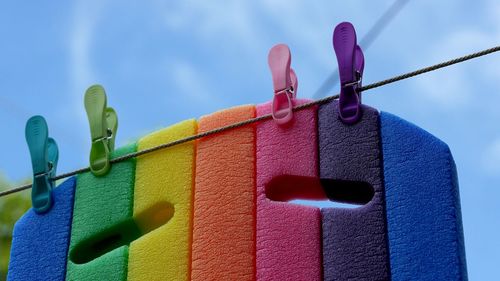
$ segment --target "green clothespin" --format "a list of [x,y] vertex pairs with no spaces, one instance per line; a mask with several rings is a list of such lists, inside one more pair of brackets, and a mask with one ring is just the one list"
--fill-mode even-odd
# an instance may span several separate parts
[[106,174],[110,168],[110,154],[114,149],[114,145],[118,124],[118,120],[116,112],[111,107],[107,107],[107,100],[104,88],[99,85],[93,85],[87,89],[84,100],[86,112],[89,120],[92,143],[90,154],[90,169],[95,176],[101,176]]
[[45,119],[41,116],[33,116],[27,121],[25,129],[25,136],[29,149],[31,157],[33,171],[32,196],[32,206],[36,213],[44,213],[49,211],[53,204],[52,191],[54,187],[54,181],[51,179],[55,177],[58,159],[58,148],[54,139],[48,137],[48,128]]

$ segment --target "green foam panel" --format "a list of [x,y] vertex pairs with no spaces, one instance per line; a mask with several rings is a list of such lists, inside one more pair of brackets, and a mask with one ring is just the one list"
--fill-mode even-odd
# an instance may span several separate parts
[[[68,262],[66,280],[90,281],[103,280],[127,280],[128,243],[141,234],[132,218],[133,212],[133,204],[135,168],[135,158],[122,162],[113,164],[109,173],[105,176],[97,177],[89,172],[78,175],[75,196],[75,202]],[[111,158],[137,151],[135,143],[116,150]]]

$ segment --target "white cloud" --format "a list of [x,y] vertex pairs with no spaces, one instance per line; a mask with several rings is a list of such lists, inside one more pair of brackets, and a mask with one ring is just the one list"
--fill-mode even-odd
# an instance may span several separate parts
[[192,103],[202,105],[208,107],[222,107],[224,103],[223,99],[218,97],[217,95],[212,92],[210,84],[204,74],[197,70],[195,66],[185,61],[177,61],[168,65],[171,70],[172,79],[171,78],[178,90],[176,94],[189,99]]
[[163,3],[160,4],[165,12],[164,18],[167,27],[173,31],[192,32],[197,36],[207,42],[213,43],[219,41],[215,38],[234,38],[234,42],[237,42],[248,49],[254,49],[261,41],[258,34],[254,20],[256,18],[253,12],[253,6],[244,1],[228,1],[221,4],[216,4],[210,1],[204,1],[189,0],[173,3],[168,3],[166,8]]
[[[260,12],[268,17],[266,21],[272,27],[266,28],[274,33],[268,35],[273,38],[286,38],[287,42],[282,42],[291,45],[292,53],[298,54],[294,57],[300,60],[309,72],[322,73],[325,77],[338,66],[332,44],[333,29],[339,23],[346,20],[354,21],[357,29],[358,41],[368,31],[362,27],[371,25],[379,15],[376,12],[369,16],[361,16],[361,13],[349,13],[349,19],[346,17],[345,10],[354,11],[364,8],[369,9],[371,4],[352,1],[337,2],[333,1],[323,3],[294,0],[276,0],[272,1],[262,0],[257,3]],[[272,43],[279,43],[274,39]],[[262,30],[266,31],[265,25]]]
[[[475,106],[478,104],[473,102],[481,90],[480,84],[484,83],[491,86],[491,82],[500,79],[498,68],[500,57],[497,53],[456,65],[427,74],[421,78],[414,79],[420,96],[424,98],[426,103],[433,102],[444,109],[457,110],[470,106]],[[474,25],[459,25],[455,28],[450,28],[450,32],[439,38],[429,37],[426,47],[427,53],[417,56],[409,57],[415,67],[422,66],[422,56],[425,64],[431,64],[485,49],[493,46],[500,41],[500,3],[494,0],[485,2],[481,7],[484,17]],[[432,30],[432,26],[428,26],[425,30]]]
[[[226,1],[222,4],[216,4],[212,2],[189,0],[178,2],[174,4],[160,4],[159,10],[164,11],[164,20],[169,31],[186,34],[194,38],[198,48],[209,49],[209,52],[222,52],[226,48],[244,54],[246,62],[260,61],[258,69],[255,63],[247,66],[248,71],[263,71],[267,73],[267,68],[262,68],[265,64],[267,51],[276,43],[285,43],[290,46],[292,53],[292,65],[298,73],[302,91],[301,97],[311,96],[318,86],[317,80],[322,79],[314,73],[327,73],[336,67],[335,55],[332,48],[331,39],[333,26],[331,22],[334,17],[331,12],[342,13],[332,7],[336,5],[332,3],[320,5],[298,1],[256,1],[252,2],[238,1]],[[231,46],[224,46],[229,38]]]
[[317,64],[330,70],[333,61],[335,64],[335,59],[331,42],[331,38],[334,26],[331,25],[331,19],[335,17],[332,13],[335,9],[324,4],[320,6],[315,5],[311,2],[301,1],[288,1],[283,0],[279,1],[260,1],[260,8],[273,22],[276,26],[297,44],[302,48],[308,50],[309,57]]
[[80,0],[74,3],[72,14],[73,21],[69,23],[70,25],[67,44],[68,48],[68,65],[70,82],[65,102],[66,106],[57,107],[60,118],[61,126],[67,129],[61,130],[61,136],[66,136],[70,131],[71,137],[71,146],[67,143],[61,145],[62,155],[71,155],[68,153],[64,153],[64,149],[72,149],[74,157],[71,160],[65,159],[74,163],[85,163],[88,157],[84,151],[88,151],[91,142],[87,141],[88,135],[88,123],[83,103],[83,98],[86,88],[97,82],[91,62],[91,51],[97,26],[100,18],[103,12],[103,5],[98,1],[88,1]]
[[[427,74],[423,77],[418,79],[413,80],[419,91],[419,96],[427,100],[427,103],[431,102],[444,109],[455,110],[470,105],[472,100],[477,94],[477,84],[482,82],[484,77],[478,76],[479,73],[487,73],[487,69],[492,67],[492,58],[488,59],[481,58],[473,62],[466,62],[461,65],[456,65]],[[451,33],[440,40],[435,41],[431,49],[432,53],[426,61],[433,64],[449,59],[477,51],[491,46],[492,42],[496,42],[498,37],[496,30],[463,29]]]
[[[221,39],[230,38],[237,44],[245,48],[250,56],[260,56],[262,48],[266,50],[276,43],[283,43],[292,44],[298,49],[306,51],[306,60],[313,61],[312,65],[321,67],[326,70],[335,65],[335,58],[331,43],[331,38],[333,29],[332,22],[336,14],[341,14],[341,11],[336,10],[333,3],[318,5],[312,3],[300,1],[256,1],[251,3],[243,1],[226,1],[222,4],[215,4],[209,1],[188,0],[171,4],[160,4],[163,11],[166,25],[171,31],[191,33],[207,44],[217,43]],[[288,42],[277,42],[285,38]]]
[[87,127],[87,121],[85,113],[83,109],[83,95],[87,87],[97,82],[91,62],[91,50],[97,26],[103,13],[104,7],[99,1],[85,1],[81,0],[76,2],[74,6],[72,27],[70,29],[69,41],[70,59],[69,57],[71,86],[70,90],[71,94],[69,98],[71,101],[71,105],[65,109],[69,112],[63,112],[66,114],[76,115],[79,123],[83,126]]
[[486,148],[483,154],[483,165],[485,170],[489,173],[494,176],[500,176],[500,137],[499,137],[488,146]]
[[[488,39],[491,45],[500,42],[500,3],[496,0],[492,0],[486,5],[487,9],[487,19],[491,26],[487,29],[490,30]],[[498,71],[498,65],[500,65],[500,55],[497,54],[489,56],[487,59],[482,59],[487,62],[483,70],[485,74],[488,78],[496,80],[500,79],[500,71]]]
[[444,110],[454,110],[467,105],[474,93],[472,93],[472,86],[470,82],[468,82],[467,71],[462,68],[451,68],[446,71],[437,71],[431,74],[415,79],[414,82],[417,87],[419,97],[429,110],[433,111],[437,108],[441,108]]

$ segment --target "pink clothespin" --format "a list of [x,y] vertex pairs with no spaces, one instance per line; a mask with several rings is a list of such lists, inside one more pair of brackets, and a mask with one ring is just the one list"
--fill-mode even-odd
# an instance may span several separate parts
[[294,71],[290,66],[291,62],[291,55],[288,46],[284,44],[279,44],[271,48],[268,57],[268,62],[272,76],[274,88],[274,93],[272,109],[272,117],[278,124],[283,125],[289,122],[293,116],[293,104],[292,100],[295,99],[297,91],[298,83],[296,75]]

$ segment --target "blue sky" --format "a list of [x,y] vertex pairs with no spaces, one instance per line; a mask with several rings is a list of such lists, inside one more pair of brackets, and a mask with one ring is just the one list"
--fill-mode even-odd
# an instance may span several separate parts
[[[360,38],[393,1],[224,1],[126,1],[82,1],[38,1],[27,3],[16,1],[1,1],[0,6],[0,121],[1,139],[0,169],[11,181],[30,177],[30,160],[24,138],[24,124],[31,115],[41,114],[47,119],[51,136],[57,140],[60,148],[59,172],[69,171],[86,165],[90,145],[89,132],[83,105],[84,90],[93,83],[100,83],[106,88],[109,103],[118,113],[120,123],[117,139],[119,145],[173,123],[235,105],[261,103],[272,98],[272,82],[267,66],[267,51],[276,43],[287,43],[292,51],[292,64],[298,75],[300,97],[310,97],[323,81],[337,66],[331,43],[332,29],[341,21],[352,21]],[[500,117],[498,88],[500,55],[496,54],[367,92],[362,102],[384,111],[396,114],[426,129],[449,144],[458,167],[469,275],[471,280],[493,280],[498,278],[500,257]],[[497,45],[500,41],[500,3],[495,1],[412,0],[365,53],[365,84],[471,52]]]

